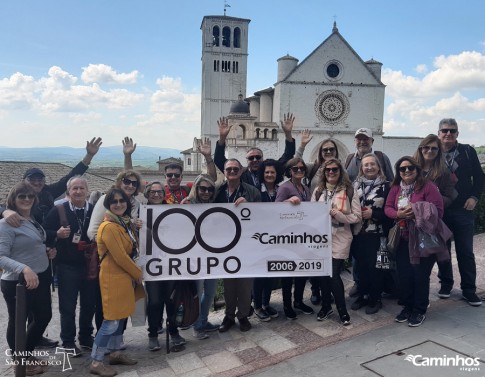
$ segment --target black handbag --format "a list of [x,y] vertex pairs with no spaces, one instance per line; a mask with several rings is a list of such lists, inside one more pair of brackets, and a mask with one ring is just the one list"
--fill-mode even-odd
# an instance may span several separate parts
[[401,229],[398,223],[395,223],[395,224],[389,231],[387,239],[387,250],[389,251],[390,255],[394,256],[399,246],[401,233]]

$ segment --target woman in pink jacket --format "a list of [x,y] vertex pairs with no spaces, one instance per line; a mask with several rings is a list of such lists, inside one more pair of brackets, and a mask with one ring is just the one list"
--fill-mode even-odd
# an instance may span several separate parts
[[443,199],[436,185],[423,176],[421,167],[415,159],[409,156],[403,156],[395,163],[395,177],[386,201],[385,210],[385,215],[399,223],[401,230],[401,238],[396,254],[397,273],[399,281],[400,301],[404,308],[395,318],[396,322],[407,322],[410,327],[420,326],[426,318],[425,314],[429,303],[429,296],[430,276],[435,260],[435,256],[419,258],[419,264],[411,264],[409,246],[409,228],[415,217],[411,203],[426,201],[436,205],[440,219],[444,212]]

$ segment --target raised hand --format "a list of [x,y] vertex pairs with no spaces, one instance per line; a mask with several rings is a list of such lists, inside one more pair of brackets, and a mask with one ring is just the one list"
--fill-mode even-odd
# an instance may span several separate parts
[[311,131],[308,129],[303,129],[305,130],[301,131],[301,142],[300,142],[302,146],[305,146],[312,140],[313,136],[312,134],[311,136]]
[[289,141],[293,140],[292,139],[292,131],[294,123],[295,118],[292,113],[286,113],[288,114],[284,114],[284,120],[280,122],[281,127],[285,134],[286,139]]
[[99,150],[99,149],[102,144],[102,138],[98,137],[96,138],[92,138],[91,141],[87,141],[86,144],[86,150],[88,155],[92,156],[96,155]]
[[133,143],[133,139],[128,137],[126,137],[122,140],[123,150],[123,154],[125,155],[129,155],[133,154],[136,149],[137,144],[135,143]]
[[231,126],[228,125],[228,119],[225,117],[221,117],[217,122],[219,130],[219,139],[220,141],[225,143],[225,140],[231,129]]
[[205,156],[209,156],[210,157],[212,151],[211,146],[211,142],[210,138],[206,137],[202,139],[201,139],[197,147],[198,152]]

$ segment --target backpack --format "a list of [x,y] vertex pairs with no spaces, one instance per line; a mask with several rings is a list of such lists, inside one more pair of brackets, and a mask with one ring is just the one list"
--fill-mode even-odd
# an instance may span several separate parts
[[193,281],[182,281],[175,281],[174,287],[170,295],[170,301],[173,305],[174,311],[174,317],[170,320],[178,327],[187,327],[192,325],[197,319],[199,315],[199,299],[195,282]]

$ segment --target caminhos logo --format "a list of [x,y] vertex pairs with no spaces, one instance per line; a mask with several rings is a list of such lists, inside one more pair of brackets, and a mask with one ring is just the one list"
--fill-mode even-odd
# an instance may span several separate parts
[[441,366],[448,367],[459,367],[461,371],[480,371],[480,359],[476,358],[468,357],[457,355],[450,357],[444,355],[440,357],[424,357],[421,355],[409,355],[405,357],[405,360],[411,362],[413,365],[421,367]]
[[293,232],[289,234],[277,235],[272,235],[268,233],[255,233],[251,238],[256,240],[263,244],[319,244],[328,242],[328,235],[308,234],[305,232],[302,234],[294,234]]

